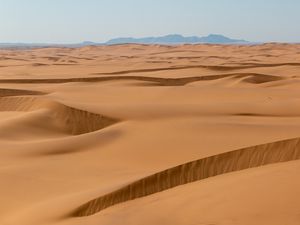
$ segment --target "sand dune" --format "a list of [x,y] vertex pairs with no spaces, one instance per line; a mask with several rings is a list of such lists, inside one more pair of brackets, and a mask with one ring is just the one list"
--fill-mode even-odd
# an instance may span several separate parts
[[188,224],[253,225],[298,225],[300,204],[299,194],[300,150],[300,45],[273,44],[258,45],[184,45],[172,46],[127,44],[110,46],[93,46],[74,48],[0,49],[0,225],[32,225],[161,224],[184,225]]
[[[110,81],[125,80],[142,81],[151,82],[154,86],[156,82],[156,84],[162,86],[181,86],[190,83],[198,81],[216,80],[228,77],[246,78],[242,80],[249,83],[263,83],[281,80],[285,79],[278,76],[269,75],[265,74],[251,73],[234,73],[232,74],[214,75],[193,77],[175,78],[167,78],[139,76],[112,76],[92,77],[76,78],[54,79],[10,79],[0,80],[0,83],[59,83],[82,82],[99,82]],[[31,94],[32,92],[27,91]]]
[[14,96],[27,95],[40,95],[44,94],[42,92],[26,90],[12,89],[0,89],[0,97]]
[[68,132],[73,135],[78,135],[86,133],[95,131],[106,127],[117,122],[118,120],[82,110],[67,106],[50,100],[31,97],[11,97],[9,98],[4,98],[0,99],[0,111],[25,111],[38,110],[42,108],[47,108],[49,114],[48,119],[52,119],[55,120],[51,123],[56,123],[63,127]]
[[72,215],[75,216],[88,216],[96,213],[106,208],[119,203],[131,200],[149,195],[169,189],[177,186],[204,179],[210,177],[227,173],[270,164],[300,159],[300,138],[260,145],[221,154],[186,163],[163,171],[137,181],[111,193],[91,201],[78,208]]

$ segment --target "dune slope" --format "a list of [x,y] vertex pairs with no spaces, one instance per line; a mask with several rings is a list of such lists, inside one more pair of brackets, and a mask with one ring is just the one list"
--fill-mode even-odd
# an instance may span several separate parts
[[92,46],[73,48],[0,49],[0,225],[88,225],[145,224],[186,225],[190,224],[251,225],[298,225],[300,220],[299,178],[300,166],[300,45],[270,43],[259,45],[186,45],[171,46],[130,44],[109,46]]

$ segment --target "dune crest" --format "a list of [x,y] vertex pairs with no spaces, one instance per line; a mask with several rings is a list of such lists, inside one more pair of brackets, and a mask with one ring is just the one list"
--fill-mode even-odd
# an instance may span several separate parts
[[160,77],[140,76],[115,76],[85,77],[81,78],[49,79],[10,79],[0,80],[0,83],[20,83],[29,84],[34,83],[32,84],[59,83],[82,82],[97,82],[118,81],[127,81],[125,80],[140,81],[150,82],[154,86],[183,86],[190,83],[200,81],[207,81],[216,80],[220,79],[233,77],[234,78],[243,78],[244,82],[249,83],[257,84],[270,82],[284,80],[284,78],[277,76],[264,74],[254,73],[230,73],[226,74],[203,76],[184,77],[176,78],[164,78]]
[[16,96],[25,95],[41,95],[45,94],[43,92],[28,90],[16,89],[12,89],[0,88],[0,97]]
[[144,178],[128,185],[120,189],[90,201],[81,206],[72,213],[71,216],[79,217],[92,215],[116,204],[157,193],[177,186],[201,180],[207,178],[219,175],[274,163],[277,163],[300,159],[300,138],[292,139],[254,146],[220,154],[187,163],[168,169]]
[[4,98],[0,98],[0,111],[33,111],[45,108],[46,109],[50,110],[51,117],[53,118],[55,122],[66,129],[66,131],[72,135],[78,135],[91,132],[102,129],[119,121],[118,119],[112,118],[105,116],[74,108],[51,100],[33,97],[6,97]]

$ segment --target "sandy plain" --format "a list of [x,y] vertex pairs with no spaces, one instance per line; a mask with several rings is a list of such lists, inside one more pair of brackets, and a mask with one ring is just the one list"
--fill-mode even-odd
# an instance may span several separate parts
[[250,46],[228,45],[182,45],[178,46],[136,45],[94,46],[78,48],[1,49],[0,56],[0,225],[122,225],[126,224],[205,225],[300,225],[300,45],[270,43]]

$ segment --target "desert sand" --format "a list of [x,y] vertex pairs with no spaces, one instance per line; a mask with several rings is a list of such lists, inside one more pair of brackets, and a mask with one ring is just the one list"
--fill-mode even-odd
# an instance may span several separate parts
[[259,45],[187,45],[171,46],[130,44],[109,46],[95,46],[76,48],[0,49],[0,225],[155,225],[300,225],[300,45],[271,43]]

